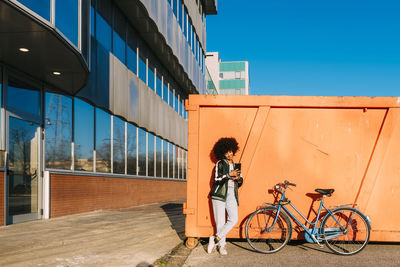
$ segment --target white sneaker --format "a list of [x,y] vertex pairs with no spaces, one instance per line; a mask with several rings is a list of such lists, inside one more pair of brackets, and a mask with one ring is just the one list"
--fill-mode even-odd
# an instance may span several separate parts
[[221,255],[223,255],[224,256],[228,254],[226,249],[225,246],[221,246],[219,249],[220,256]]
[[212,253],[213,250],[215,246],[215,236],[210,236],[209,238],[209,242],[208,246],[207,251],[209,254]]

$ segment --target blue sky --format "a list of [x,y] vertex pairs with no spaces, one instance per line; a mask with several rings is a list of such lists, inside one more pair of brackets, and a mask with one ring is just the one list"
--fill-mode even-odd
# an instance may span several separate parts
[[218,15],[207,17],[207,51],[218,51],[223,61],[249,60],[251,95],[326,95],[349,96],[400,96],[400,0],[268,0],[256,1],[218,0]]

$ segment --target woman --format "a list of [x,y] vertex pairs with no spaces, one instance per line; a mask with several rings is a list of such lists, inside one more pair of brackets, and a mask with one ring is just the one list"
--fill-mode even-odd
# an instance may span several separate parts
[[[227,234],[238,221],[238,187],[242,186],[243,179],[240,174],[240,169],[235,169],[235,164],[233,161],[233,157],[238,150],[238,144],[235,138],[220,138],[214,146],[213,152],[218,161],[216,164],[215,169],[214,183],[210,194],[212,199],[213,212],[217,230],[216,235],[210,237],[207,252],[211,253],[215,246],[219,245],[219,251],[221,255],[228,255],[225,247]],[[225,221],[226,216],[225,212],[226,210],[229,220]]]

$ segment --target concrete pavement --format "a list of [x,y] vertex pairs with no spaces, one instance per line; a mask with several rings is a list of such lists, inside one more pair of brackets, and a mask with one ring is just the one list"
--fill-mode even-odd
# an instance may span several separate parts
[[184,235],[184,216],[182,212],[182,201],[170,203],[162,203],[140,206],[127,209],[99,211],[44,220],[16,224],[0,228],[0,266],[149,266],[183,241]]

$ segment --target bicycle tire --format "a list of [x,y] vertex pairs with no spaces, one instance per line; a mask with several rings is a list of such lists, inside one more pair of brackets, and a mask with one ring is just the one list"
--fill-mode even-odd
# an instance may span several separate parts
[[[330,233],[330,237],[324,236],[327,247],[337,254],[344,255],[353,255],[363,250],[369,241],[370,235],[370,225],[366,218],[359,210],[348,207],[344,207],[333,210],[332,213],[325,217],[321,225],[321,232],[323,236]],[[347,227],[344,232],[341,230],[339,234],[339,226],[333,217],[334,215],[337,221],[338,220],[343,227]]]
[[263,253],[267,254],[274,253],[282,249],[289,241],[291,237],[292,233],[292,226],[289,217],[282,211],[280,212],[276,223],[272,231],[268,232],[264,229],[271,226],[277,213],[277,208],[272,206],[259,209],[250,215],[250,216],[246,223],[245,229],[245,233],[247,241],[252,248],[257,251]]

